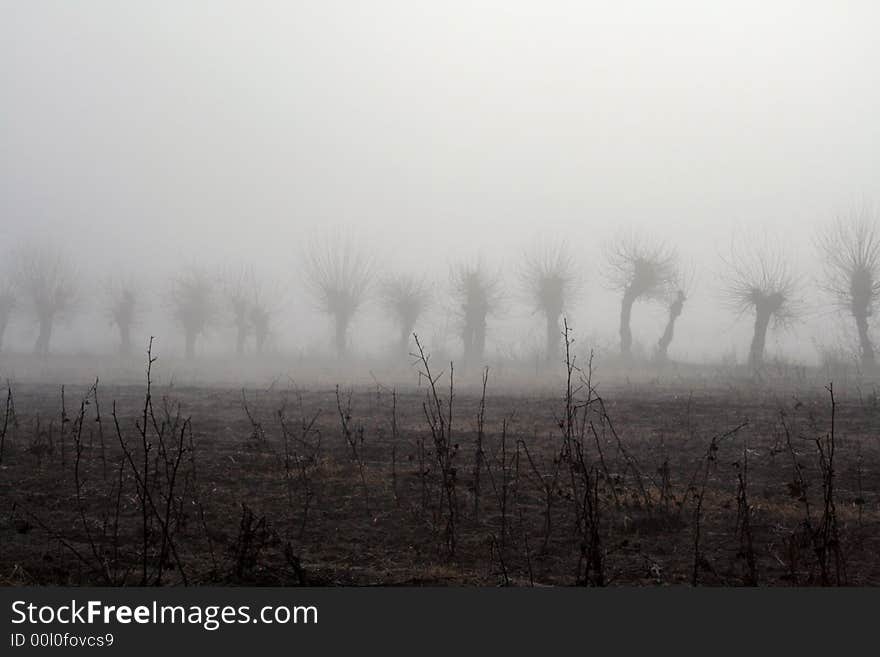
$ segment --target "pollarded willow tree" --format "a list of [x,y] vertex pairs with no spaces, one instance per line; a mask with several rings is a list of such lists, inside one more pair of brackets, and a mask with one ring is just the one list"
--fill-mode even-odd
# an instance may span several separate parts
[[797,291],[797,280],[791,270],[781,249],[768,245],[747,250],[732,245],[730,257],[723,259],[726,266],[724,294],[731,308],[740,315],[754,312],[755,319],[753,334],[749,350],[748,365],[756,370],[763,366],[767,332],[771,324],[783,327],[799,315],[799,303],[795,296]]
[[16,305],[16,300],[11,283],[3,283],[0,287],[0,351],[2,351],[3,345],[3,340],[14,310]]
[[551,245],[539,244],[526,253],[519,273],[522,287],[528,303],[534,312],[542,315],[545,321],[545,357],[549,363],[558,355],[562,339],[560,321],[563,314],[574,303],[574,298],[581,286],[575,259],[563,242]]
[[284,293],[277,284],[271,284],[259,276],[253,266],[245,266],[234,272],[223,275],[223,291],[226,307],[236,332],[235,351],[238,356],[244,355],[248,338],[253,333],[256,353],[262,354],[271,331],[272,319],[281,303]]
[[662,363],[668,361],[668,350],[673,340],[676,322],[683,312],[684,305],[689,297],[693,281],[692,271],[687,270],[679,264],[668,284],[664,300],[667,306],[668,314],[663,334],[658,341],[657,350],[657,360]]
[[254,278],[253,269],[243,266],[240,270],[223,276],[223,292],[236,334],[235,353],[239,356],[244,354],[247,337],[251,327],[249,289],[251,282]]
[[253,276],[250,285],[250,304],[249,317],[254,333],[256,354],[262,354],[271,333],[273,320],[283,302],[286,293],[276,281],[269,281]]
[[372,258],[356,246],[351,239],[338,238],[314,239],[304,258],[306,284],[320,311],[332,317],[334,324],[334,345],[339,358],[346,356],[348,346],[348,333],[352,321],[365,302],[374,282],[376,266]]
[[454,267],[451,275],[453,296],[460,315],[461,327],[461,336],[464,348],[463,357],[465,363],[476,363],[483,360],[485,351],[487,326],[488,317],[498,310],[501,300],[501,291],[500,278],[487,271],[486,267],[480,262],[474,263],[462,263]]
[[134,281],[127,279],[109,282],[107,287],[108,301],[108,313],[112,324],[118,330],[120,343],[119,352],[121,356],[129,356],[132,352],[132,343],[131,334],[137,319],[139,308],[139,294]]
[[54,328],[57,321],[66,317],[75,310],[77,300],[76,289],[76,270],[63,251],[51,245],[32,245],[23,248],[14,257],[14,286],[17,294],[37,323],[38,333],[34,349],[35,353],[41,355],[48,354]]
[[217,311],[214,282],[205,272],[197,268],[190,268],[171,279],[169,300],[172,317],[183,328],[185,340],[185,358],[190,359],[195,358],[197,337],[204,334],[216,319]]
[[864,368],[873,369],[876,363],[874,346],[869,334],[869,320],[880,297],[880,236],[873,210],[867,207],[860,211],[839,219],[820,234],[816,242],[825,263],[824,277],[822,285],[844,311],[850,313],[855,321],[859,339],[861,362]]
[[249,314],[252,326],[254,327],[255,343],[255,350],[258,355],[263,353],[267,341],[271,332],[271,322],[272,314],[267,305],[257,303],[251,306]]
[[625,359],[631,357],[632,343],[631,318],[633,305],[639,300],[662,300],[675,276],[678,259],[675,250],[662,243],[656,242],[632,234],[619,237],[608,244],[605,249],[604,276],[609,287],[622,294],[619,331],[621,354]]
[[409,352],[409,344],[418,320],[428,307],[431,301],[430,286],[425,278],[409,274],[396,274],[388,277],[382,282],[381,289],[382,304],[396,324],[399,332],[397,347],[397,355],[406,356]]

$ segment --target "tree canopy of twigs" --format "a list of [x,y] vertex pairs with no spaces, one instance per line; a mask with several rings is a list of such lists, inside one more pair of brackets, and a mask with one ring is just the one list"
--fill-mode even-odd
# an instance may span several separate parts
[[217,311],[214,283],[209,275],[200,269],[194,267],[185,270],[171,279],[170,302],[172,317],[183,328],[185,339],[185,355],[188,360],[194,358],[197,337],[204,333],[216,319]]
[[16,293],[38,325],[38,335],[35,345],[35,353],[42,355],[48,354],[52,335],[56,321],[70,314],[76,307],[77,295],[76,272],[74,266],[63,251],[51,245],[31,245],[21,249],[14,257],[14,286]]
[[323,239],[315,239],[305,254],[305,281],[320,311],[332,317],[334,322],[335,334],[334,344],[338,356],[342,357],[347,353],[349,328],[353,319],[366,300],[375,279],[376,267],[372,258],[353,243],[351,239],[338,237]]
[[500,278],[488,271],[483,262],[458,263],[452,270],[451,277],[453,298],[460,315],[461,325],[461,335],[464,349],[463,356],[465,363],[477,363],[483,359],[486,345],[487,318],[498,309],[502,298]]
[[771,323],[778,326],[786,325],[800,314],[799,305],[796,295],[798,282],[780,246],[767,243],[761,246],[742,247],[732,243],[729,257],[722,258],[725,268],[723,293],[730,308],[739,315],[754,313],[755,317],[754,329],[748,357],[749,366],[756,369],[763,365],[767,331]]
[[635,302],[641,300],[662,300],[667,293],[671,282],[675,277],[678,259],[676,251],[661,242],[657,242],[632,234],[618,237],[606,245],[604,256],[604,277],[608,286],[612,289],[622,293],[619,334],[620,338],[621,355],[625,358],[631,357],[632,341],[631,321],[632,309]]
[[425,278],[410,274],[393,274],[384,279],[381,286],[381,300],[383,306],[397,325],[399,332],[397,350],[398,354],[406,356],[409,352],[409,341],[414,332],[417,322],[431,302],[430,286]]
[[523,260],[519,271],[520,282],[527,302],[534,312],[543,315],[546,323],[545,344],[545,356],[549,363],[559,354],[562,336],[560,322],[562,315],[574,303],[574,298],[581,286],[576,261],[564,243],[548,244],[539,243],[524,254]]
[[822,286],[833,298],[837,304],[854,318],[857,327],[863,368],[873,368],[876,364],[874,346],[869,334],[868,323],[880,295],[880,236],[873,210],[867,207],[860,211],[838,219],[818,235],[817,245],[824,262],[824,273]]

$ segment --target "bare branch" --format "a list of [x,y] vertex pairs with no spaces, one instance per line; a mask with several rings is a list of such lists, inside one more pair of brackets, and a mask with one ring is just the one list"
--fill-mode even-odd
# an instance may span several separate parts
[[544,244],[539,242],[525,254],[519,271],[520,283],[528,303],[534,312],[544,315],[546,322],[546,358],[551,361],[559,350],[562,335],[559,323],[564,312],[569,309],[582,287],[582,281],[578,274],[578,268],[574,257],[564,243]]
[[875,364],[874,347],[868,333],[868,319],[873,313],[880,294],[880,236],[873,208],[866,204],[859,210],[851,212],[848,216],[840,217],[817,236],[816,245],[824,261],[824,275],[821,285],[841,309],[852,314],[858,330],[863,365],[870,367]]
[[2,351],[3,343],[3,339],[10,320],[16,307],[16,299],[14,289],[12,283],[8,281],[5,281],[0,284],[0,351]]
[[337,236],[313,240],[311,246],[304,254],[305,280],[311,293],[321,311],[333,317],[336,327],[336,335],[335,344],[339,355],[345,354],[348,328],[352,320],[367,298],[375,278],[376,266],[372,258],[356,246],[350,238]]
[[663,243],[632,233],[620,235],[606,245],[604,253],[604,263],[602,274],[609,288],[628,294],[635,299],[662,299],[667,292],[670,284],[676,277],[678,262],[676,250]]
[[195,343],[198,336],[203,334],[216,320],[217,314],[217,307],[213,280],[202,270],[192,266],[172,279],[170,291],[170,307],[173,318],[179,323],[184,330],[186,341],[186,357],[192,359],[195,355]]
[[462,338],[464,345],[464,360],[468,362],[480,359],[484,356],[487,324],[487,318],[498,310],[502,300],[500,277],[496,274],[490,273],[481,261],[460,263],[453,268],[451,274],[452,292],[461,317]]
[[721,257],[726,269],[723,295],[729,308],[738,314],[744,314],[760,308],[766,309],[776,325],[784,325],[799,316],[801,311],[799,303],[795,296],[798,286],[798,280],[791,270],[781,247],[768,244],[747,249],[740,245],[732,243],[729,257]]
[[678,257],[676,251],[661,242],[651,240],[633,233],[620,235],[605,246],[605,252],[603,273],[607,286],[622,293],[619,334],[620,334],[621,355],[627,360],[631,355],[632,335],[630,326],[632,309],[635,302],[643,299],[662,300],[667,296],[678,272]]
[[385,278],[381,286],[381,303],[397,324],[400,331],[399,348],[403,355],[409,354],[409,338],[413,334],[417,321],[431,303],[430,286],[426,278],[407,274],[395,274]]
[[756,369],[763,365],[766,336],[769,325],[786,326],[802,313],[800,301],[796,297],[799,281],[790,268],[781,244],[767,241],[761,246],[743,246],[732,239],[729,257],[721,256],[726,269],[723,293],[728,307],[739,315],[754,312],[755,318],[754,331],[749,353],[749,364]]
[[64,318],[74,311],[77,303],[76,272],[74,267],[63,251],[50,244],[33,244],[23,248],[13,256],[14,266],[14,275],[13,282],[18,295],[26,305],[39,327],[39,333],[35,346],[35,352],[42,354],[48,353],[51,336],[56,320]]
[[120,336],[120,353],[127,356],[132,352],[131,331],[144,309],[141,301],[142,297],[139,287],[131,277],[110,278],[105,285],[107,311],[111,324],[118,329]]

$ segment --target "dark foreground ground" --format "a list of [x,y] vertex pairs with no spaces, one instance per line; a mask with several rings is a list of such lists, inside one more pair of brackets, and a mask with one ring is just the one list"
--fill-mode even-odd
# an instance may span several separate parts
[[829,393],[820,381],[621,383],[589,389],[575,371],[570,396],[564,375],[540,392],[494,390],[491,376],[484,399],[476,372],[468,388],[455,389],[451,410],[448,374],[438,379],[435,399],[427,384],[394,390],[379,383],[350,389],[277,383],[263,390],[154,385],[148,398],[145,385],[65,387],[21,382],[0,398],[0,582],[7,585],[229,584],[234,585],[578,585],[880,585],[880,400],[872,386],[849,385]]

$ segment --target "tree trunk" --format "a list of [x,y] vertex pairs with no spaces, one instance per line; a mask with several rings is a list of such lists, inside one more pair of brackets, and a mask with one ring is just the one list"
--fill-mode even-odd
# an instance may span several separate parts
[[868,333],[868,321],[867,312],[855,312],[854,314],[858,330],[861,354],[861,362],[864,370],[873,369],[875,365],[875,355],[873,346]]
[[39,320],[39,331],[36,343],[35,344],[35,353],[39,355],[48,355],[53,325],[53,319],[50,317],[41,317]]
[[242,323],[237,323],[236,344],[236,355],[241,357],[244,353],[247,331],[247,326]]
[[414,331],[414,326],[402,328],[398,344],[398,355],[405,358],[409,353],[409,341]]
[[665,362],[668,358],[668,349],[672,341],[674,334],[675,323],[682,312],[683,306],[683,299],[678,298],[670,305],[669,317],[664,331],[658,343],[658,358],[661,362]]
[[482,360],[485,351],[486,331],[486,321],[485,316],[481,317],[474,316],[468,319],[463,331],[464,353],[464,359],[465,364],[472,363],[476,363]]
[[342,358],[345,357],[347,353],[347,338],[348,328],[350,321],[348,317],[340,315],[335,316],[335,346],[338,358]]
[[547,313],[546,318],[546,360],[548,363],[553,362],[558,355],[561,336],[559,325],[559,315],[554,316],[552,313]]
[[475,359],[479,362],[483,360],[484,358],[486,339],[486,321],[484,316],[475,328],[474,341],[474,353]]
[[130,356],[132,352],[131,337],[131,327],[127,324],[121,324],[118,326],[120,334],[120,355],[124,357]]
[[756,310],[756,317],[753,337],[750,348],[749,357],[749,365],[753,368],[758,368],[762,366],[764,362],[764,354],[766,339],[766,335],[771,317],[771,313],[758,307]]
[[621,345],[621,355],[625,358],[631,357],[632,335],[630,326],[632,307],[637,297],[632,294],[631,290],[627,289],[624,294],[622,301],[620,319],[620,326],[619,330]]
[[466,324],[462,332],[463,350],[463,361],[466,363],[474,360],[474,329],[470,324]]
[[191,360],[195,358],[195,348],[197,333],[191,330],[187,330],[185,333],[185,357],[187,360]]
[[258,328],[255,332],[255,345],[257,354],[262,354],[268,335],[268,331]]

